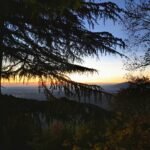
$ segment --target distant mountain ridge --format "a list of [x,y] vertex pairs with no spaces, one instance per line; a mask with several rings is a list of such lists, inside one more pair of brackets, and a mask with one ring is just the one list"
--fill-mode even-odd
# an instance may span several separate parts
[[[2,89],[2,92],[5,94],[12,95],[18,97],[24,98],[28,98],[32,99],[30,98],[41,100],[45,100],[46,98],[42,89],[39,93],[39,90],[37,86],[11,86],[7,86]],[[103,84],[98,86],[100,86],[107,92],[112,93],[116,93],[121,89],[126,88],[130,85],[129,84],[128,82],[123,82],[125,83],[113,84]],[[57,91],[56,90],[54,94],[59,97],[63,97],[64,96],[63,93],[61,93]]]
[[124,83],[112,84],[107,84],[101,85],[104,90],[111,93],[116,93],[121,89],[128,88],[129,84],[128,82],[122,82]]

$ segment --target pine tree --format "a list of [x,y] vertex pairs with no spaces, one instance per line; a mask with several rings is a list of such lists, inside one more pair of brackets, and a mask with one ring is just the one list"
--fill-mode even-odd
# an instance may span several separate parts
[[99,3],[93,0],[61,0],[57,1],[51,0],[5,0],[0,6],[0,55],[1,59],[0,68],[0,79],[5,78],[9,79],[9,78],[18,76],[21,78],[38,78],[40,83],[45,87],[45,83],[48,82],[54,87],[61,88],[70,95],[73,91],[80,96],[93,91],[101,94],[101,88],[97,86],[92,86],[75,82],[69,79],[69,77],[65,74],[75,72],[82,73],[87,72],[91,73],[96,71],[95,69],[84,67],[81,65],[77,65],[76,62],[80,63],[83,61],[83,57],[90,56],[99,56],[100,53],[113,54],[117,54],[122,55],[116,51],[116,46],[124,47],[124,42],[120,39],[107,32],[96,32],[89,30],[85,24],[88,23],[88,25],[94,28],[94,24],[98,22],[101,19],[105,20],[108,19],[115,21],[119,18],[119,13],[121,10],[115,3],[109,2],[101,2]]

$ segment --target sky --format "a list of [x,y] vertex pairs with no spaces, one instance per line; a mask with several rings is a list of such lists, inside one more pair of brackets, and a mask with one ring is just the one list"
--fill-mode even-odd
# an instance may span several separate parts
[[[95,84],[104,83],[119,83],[127,81],[125,77],[128,72],[125,70],[124,63],[124,59],[119,56],[116,55],[116,56],[109,54],[111,55],[102,55],[99,60],[94,58],[86,58],[84,59],[84,63],[81,65],[85,65],[83,66],[94,68],[98,70],[98,73],[92,74],[85,74],[83,75],[73,74],[70,76],[72,80],[79,81],[77,82],[92,83],[90,84],[97,83]],[[118,22],[114,23],[113,21],[107,20],[105,24],[101,21],[100,20],[99,25],[95,25],[94,31],[106,31],[111,33],[115,36],[123,39],[127,38],[127,37],[126,33],[121,25],[122,24],[116,23]],[[123,8],[124,6],[124,1],[122,0],[115,0],[119,7]],[[125,52],[126,51],[118,48],[116,50],[124,54]],[[110,1],[114,2],[114,0],[112,0]],[[105,0],[101,1],[102,2]]]
[[[72,79],[72,80],[84,83],[95,84],[106,84],[117,83],[126,82],[126,76],[128,73],[124,66],[124,58],[122,58],[119,56],[109,54],[111,55],[104,55],[100,56],[100,59],[95,58],[91,58],[89,57],[84,59],[84,63],[80,64],[87,67],[96,69],[99,72],[92,74],[76,74],[74,73],[68,76]],[[113,21],[107,20],[104,25],[103,21],[101,21],[100,20],[99,25],[95,25],[95,27],[93,31],[106,31],[111,33],[115,36],[120,38],[125,39],[127,38],[127,34],[124,30],[123,26],[116,22],[115,24]],[[122,8],[125,6],[124,1],[125,0],[108,0],[116,3]],[[116,50],[126,55],[128,55],[125,50],[118,48]],[[21,82],[17,81],[12,83],[14,83],[14,85],[16,85]],[[33,84],[33,82],[35,82],[35,80],[33,81],[32,79],[31,84]],[[100,2],[107,1],[105,0],[101,0]]]
[[[141,76],[146,75],[144,76],[149,76],[150,72],[148,69],[148,71],[146,70],[141,72],[137,71],[127,71],[126,68],[125,64],[127,60],[124,59],[126,58],[121,58],[121,57],[116,55],[116,56],[109,54],[111,55],[102,55],[98,61],[98,59],[90,58],[86,58],[85,57],[84,62],[82,65],[93,68],[98,70],[98,73],[92,74],[85,74],[83,75],[73,74],[70,76],[72,80],[74,80],[80,82],[93,84],[109,84],[113,83],[114,84],[118,83],[125,82],[127,81],[129,76],[131,75],[136,76]],[[115,23],[109,20],[108,19],[104,25],[103,21],[99,21],[99,25],[95,25],[94,31],[106,31],[111,33],[115,36],[119,38],[122,38],[123,40],[128,39],[127,31],[125,31],[125,28],[121,24],[117,22]],[[116,50],[131,58],[133,52],[130,52],[126,49],[122,50],[124,49],[117,48]],[[125,6],[125,0],[110,0],[108,1],[115,2],[120,8],[124,8]],[[139,50],[138,52],[137,50],[136,55],[142,55],[142,54]],[[101,0],[100,2],[104,2],[108,0]],[[136,3],[140,2],[138,1],[140,0],[136,0]],[[98,2],[100,1],[98,0],[96,1]]]

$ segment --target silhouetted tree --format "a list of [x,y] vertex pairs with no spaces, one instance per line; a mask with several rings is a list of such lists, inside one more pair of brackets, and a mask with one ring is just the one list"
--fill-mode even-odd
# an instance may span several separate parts
[[99,56],[99,53],[116,54],[122,55],[116,51],[116,46],[124,47],[124,43],[121,39],[114,37],[111,33],[105,32],[95,32],[88,29],[87,24],[93,27],[96,22],[100,19],[109,19],[116,21],[119,17],[119,12],[121,11],[116,4],[109,2],[98,3],[93,0],[75,0],[77,1],[69,0],[50,1],[46,0],[44,1],[38,0],[5,0],[0,6],[0,56],[1,60],[0,67],[0,79],[5,78],[9,79],[9,78],[18,76],[21,78],[25,78],[29,79],[34,78],[38,78],[40,83],[45,87],[45,83],[49,83],[55,87],[62,88],[67,93],[71,94],[74,90],[79,96],[84,95],[90,91],[100,92],[101,88],[97,86],[91,86],[75,82],[70,80],[66,73],[79,72],[79,73],[90,72],[95,72],[95,69],[89,68],[76,64],[76,62],[81,63],[83,57],[90,56]]
[[113,103],[113,106],[116,111],[121,112],[125,115],[129,117],[133,117],[133,115],[145,114],[149,114],[150,112],[150,104],[149,100],[150,94],[150,82],[149,78],[145,77],[131,77],[129,83],[128,81],[129,87],[125,89],[121,89],[116,96],[116,97]]
[[149,78],[145,77],[131,77],[130,79],[128,88],[122,89],[117,93],[115,98],[113,102],[113,109],[115,110],[116,114],[112,121],[109,125],[107,133],[107,140],[105,145],[109,148],[107,149],[126,149],[135,150],[133,149],[142,150],[147,150],[150,148],[149,143],[150,135],[149,131],[150,119],[150,82]]
[[129,63],[129,69],[135,69],[144,68],[148,66],[150,66],[150,1],[148,0],[142,0],[138,1],[134,0],[127,0],[126,3],[125,13],[124,18],[124,24],[126,29],[127,29],[130,41],[129,39],[128,41],[130,49],[136,49],[134,50],[140,49],[140,53],[141,52],[145,55],[138,57],[137,55],[133,60],[133,62]]

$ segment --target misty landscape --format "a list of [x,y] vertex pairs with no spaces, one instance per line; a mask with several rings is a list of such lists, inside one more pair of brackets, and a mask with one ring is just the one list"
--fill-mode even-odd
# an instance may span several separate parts
[[[9,86],[11,87],[7,86],[5,88],[4,86],[2,90],[4,94],[11,95],[22,98],[32,99],[41,100],[46,100],[46,97],[43,90],[42,91],[42,87],[40,90],[38,86]],[[121,83],[119,84],[112,84],[98,85],[101,86],[106,92],[113,93],[111,94],[116,93],[121,89],[126,88],[128,87],[128,83]],[[58,91],[55,90],[54,93],[55,96],[58,97],[63,97],[65,96],[62,92]]]
[[[2,90],[4,94],[11,95],[20,98],[24,98],[30,100],[30,99],[34,100],[45,101],[47,100],[47,98],[42,88],[40,89],[36,86],[18,86],[12,87],[14,86],[9,87],[7,86],[2,89]],[[113,94],[117,93],[120,90],[128,87],[128,83],[122,83],[118,84],[112,84],[98,85],[100,86],[107,92]],[[97,100],[96,102],[94,96],[89,99],[91,100],[87,100],[86,103],[90,103],[103,108],[106,109],[110,108],[110,103],[105,96],[104,94],[102,100]],[[53,93],[57,98],[65,97],[65,95],[62,91],[56,90],[54,90]],[[78,97],[67,97],[71,100],[78,101]],[[81,98],[81,102],[85,103],[84,98]]]

